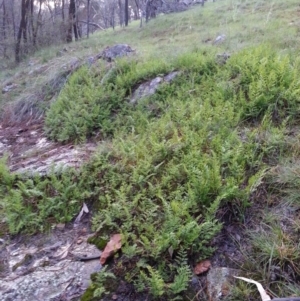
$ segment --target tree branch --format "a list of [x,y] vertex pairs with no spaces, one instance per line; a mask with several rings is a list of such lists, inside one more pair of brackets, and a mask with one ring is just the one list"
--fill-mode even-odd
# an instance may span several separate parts
[[[94,26],[102,30],[106,30],[98,24],[97,23],[89,22],[89,26],[90,25]],[[88,22],[87,21],[79,20],[78,22],[86,24],[88,24]]]

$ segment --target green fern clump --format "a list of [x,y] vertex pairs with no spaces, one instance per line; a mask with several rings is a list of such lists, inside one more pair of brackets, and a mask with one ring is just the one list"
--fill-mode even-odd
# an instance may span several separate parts
[[261,161],[260,152],[255,152],[255,145],[249,136],[246,142],[241,139],[238,127],[242,108],[236,107],[234,101],[229,101],[229,96],[224,85],[212,90],[213,82],[220,74],[214,72],[204,76],[192,71],[183,75],[178,81],[160,88],[157,94],[147,100],[146,106],[158,104],[161,110],[159,116],[147,119],[148,113],[143,111],[145,107],[138,107],[125,122],[117,117],[119,126],[109,152],[99,152],[86,167],[89,171],[89,176],[96,180],[93,186],[99,188],[99,210],[93,218],[94,229],[101,235],[107,235],[112,232],[121,232],[124,240],[123,260],[135,261],[135,255],[142,259],[135,269],[126,270],[126,280],[135,283],[137,290],[150,292],[156,298],[175,298],[180,296],[188,286],[188,272],[190,268],[188,264],[180,268],[176,268],[176,258],[180,252],[185,252],[190,259],[199,260],[210,257],[214,250],[210,242],[222,227],[215,217],[220,207],[228,203],[239,209],[240,215],[250,203],[250,195],[257,188],[256,183],[263,175],[264,165]]
[[119,60],[112,69],[107,72],[102,64],[96,65],[89,69],[86,65],[73,74],[55,102],[51,106],[46,114],[45,125],[46,132],[50,138],[60,141],[83,141],[98,129],[105,136],[113,134],[116,128],[115,117],[125,118],[135,110],[134,106],[129,106],[127,99],[132,93],[139,83],[152,79],[157,76],[162,76],[174,70],[181,70],[186,72],[190,69],[198,73],[196,83],[200,76],[211,74],[217,71],[216,66],[212,59],[204,59],[202,55],[195,53],[191,55],[184,55],[173,60],[168,61],[156,59],[145,62],[136,60]]
[[278,123],[282,122],[287,116],[294,120],[298,120],[300,112],[299,107],[300,83],[299,77],[300,71],[300,60],[291,58],[287,55],[280,55],[268,47],[262,46],[255,49],[241,51],[241,52],[231,58],[228,63],[229,77],[234,84],[235,90],[235,101],[237,105],[243,107],[241,118],[248,120],[261,120],[265,113],[270,112],[274,121]]
[[134,284],[136,289],[141,292],[148,291],[156,299],[164,298],[168,298],[168,300],[181,300],[182,295],[188,288],[189,284],[192,274],[187,258],[187,254],[182,247],[175,258],[173,263],[170,263],[166,266],[156,269],[144,263],[137,263],[140,269],[139,273],[139,277],[135,280]]
[[15,175],[11,174],[7,165],[7,157],[4,157],[0,159],[0,180],[1,178],[0,185],[0,196],[3,197],[6,193],[10,191],[11,188],[15,178]]
[[52,104],[51,109],[47,112],[45,121],[46,131],[49,137],[55,140],[62,141],[76,140],[79,141],[85,140],[88,136],[92,134],[93,130],[101,126],[107,132],[111,132],[111,127],[108,120],[112,110],[118,101],[114,95],[105,91],[99,87],[102,75],[101,72],[87,67],[82,67],[70,77],[69,81],[59,96],[56,102]]
[[127,114],[128,104],[125,99],[131,92],[132,87],[144,80],[150,79],[157,74],[166,72],[172,68],[166,63],[157,60],[150,62],[142,63],[132,60],[129,61],[121,60],[106,74],[105,67],[101,65],[94,66],[90,69],[86,66],[81,68],[73,74],[55,102],[51,106],[46,114],[45,125],[46,132],[50,138],[60,141],[74,141],[81,142],[93,134],[95,130],[100,130],[104,136],[112,134],[115,128],[114,123],[114,119],[116,114],[123,116]]
[[2,210],[5,214],[7,224],[11,233],[17,233],[21,232],[34,233],[38,231],[43,231],[49,228],[52,223],[62,223],[69,222],[75,215],[79,211],[82,199],[87,193],[79,188],[76,183],[76,173],[72,172],[65,172],[61,175],[55,175],[54,173],[48,177],[44,178],[36,176],[32,179],[15,179],[12,183],[10,190],[6,194],[2,196],[1,203]]
[[[101,146],[91,161],[82,167],[78,173],[63,174],[61,178],[54,175],[44,180],[40,179],[15,184],[15,189],[11,196],[16,201],[6,206],[12,232],[44,226],[42,221],[49,218],[64,221],[69,221],[83,200],[93,200],[96,212],[93,218],[93,227],[99,238],[107,239],[111,233],[121,233],[123,237],[122,255],[112,269],[113,273],[134,284],[138,291],[148,292],[155,298],[179,299],[188,287],[191,274],[189,265],[213,255],[212,240],[221,229],[221,225],[216,216],[220,207],[230,204],[230,208],[237,208],[237,212],[231,213],[240,219],[246,207],[250,205],[251,196],[263,179],[266,170],[265,155],[271,147],[275,152],[280,148],[279,139],[282,129],[275,130],[271,119],[264,117],[260,130],[241,130],[240,123],[250,111],[258,106],[255,99],[246,103],[244,98],[250,93],[249,85],[257,88],[261,72],[260,65],[244,63],[247,67],[244,76],[234,56],[228,65],[219,66],[210,58],[195,52],[165,63],[159,61],[145,62],[119,60],[105,78],[98,70],[83,68],[73,75],[57,101],[49,110],[46,123],[50,136],[61,141],[84,139],[98,129],[104,134],[112,134],[108,147]],[[135,106],[127,104],[126,100],[140,82],[172,70],[182,71],[173,82],[161,85],[156,93]],[[273,132],[272,143],[266,139],[258,140],[265,131]],[[251,117],[258,118],[262,113],[272,117],[271,107]],[[26,219],[18,212],[25,212],[27,217],[36,212],[36,218]],[[102,295],[108,291],[99,288],[97,294]]]

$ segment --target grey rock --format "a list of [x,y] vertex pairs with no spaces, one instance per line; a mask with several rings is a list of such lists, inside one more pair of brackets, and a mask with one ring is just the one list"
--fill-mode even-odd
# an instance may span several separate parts
[[116,58],[130,55],[135,52],[129,45],[125,44],[118,44],[111,47],[108,47],[97,56],[97,58],[101,58],[105,60],[110,62],[115,60]]
[[9,92],[18,86],[16,85],[18,84],[11,83],[9,84],[7,84],[4,88],[3,86],[2,93],[4,94]]
[[240,270],[223,267],[214,267],[216,268],[211,268],[207,276],[207,292],[209,299],[209,301],[219,301],[223,299],[229,293],[230,289],[230,283],[234,280],[233,276],[237,276],[240,274]]
[[48,69],[48,66],[46,65],[38,65],[38,66],[32,69],[28,72],[28,75],[38,75],[42,73]]
[[[32,143],[24,152],[19,154],[19,159],[14,162],[10,166],[10,170],[19,174],[26,175],[30,177],[35,174],[44,175],[54,172],[60,172],[68,168],[81,166],[83,161],[96,150],[96,144],[90,143],[80,146],[75,146],[71,148],[65,145],[61,146],[49,140],[45,137],[36,137],[35,143]],[[0,153],[10,153],[9,150],[10,145],[0,145]]]
[[222,34],[218,36],[217,37],[214,42],[214,44],[219,44],[225,41],[226,37],[226,35],[224,34]]
[[187,10],[190,5],[191,4],[189,0],[185,0],[181,2],[164,2],[162,6],[158,7],[157,12],[160,13],[167,14],[177,12],[181,12]]
[[186,5],[188,5],[192,4],[193,0],[183,0],[180,2]]
[[139,100],[145,97],[153,95],[157,90],[160,84],[164,83],[169,83],[173,81],[180,73],[179,71],[175,71],[170,73],[163,77],[159,76],[151,80],[141,84],[134,92],[130,100],[131,105],[132,104],[136,104],[140,101]]
[[0,152],[4,150],[6,147],[6,145],[4,143],[0,142]]
[[164,81],[169,83],[170,82],[171,82],[181,73],[178,71],[174,71],[170,73],[164,77]]
[[[25,244],[20,245],[13,243],[7,246],[6,250],[7,266],[8,271],[5,277],[0,278],[0,301],[29,301],[36,300],[51,301],[57,298],[57,300],[72,300],[73,295],[81,296],[90,284],[90,275],[101,270],[101,266],[99,260],[91,260],[84,262],[76,260],[76,256],[100,256],[101,252],[93,245],[87,243],[88,236],[82,237],[81,244],[72,243],[69,239],[53,244],[53,240],[56,236],[38,247],[34,246],[27,247]],[[23,259],[30,255],[30,260]],[[36,240],[39,245],[42,241]]]

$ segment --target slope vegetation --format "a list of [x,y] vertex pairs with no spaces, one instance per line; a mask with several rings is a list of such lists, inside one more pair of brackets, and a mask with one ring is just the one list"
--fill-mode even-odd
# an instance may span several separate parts
[[[92,158],[80,167],[45,177],[24,178],[10,172],[3,159],[0,169],[0,214],[5,217],[2,229],[11,233],[43,231],[51,221],[70,222],[85,201],[94,211],[92,222],[95,233],[92,241],[102,249],[112,234],[122,233],[122,250],[111,264],[94,278],[94,283],[83,298],[96,300],[115,290],[115,286],[121,279],[133,285],[135,291],[149,295],[154,300],[176,300],[186,298],[193,267],[198,261],[211,258],[218,245],[215,239],[225,225],[232,224],[247,228],[235,245],[242,255],[242,259],[232,264],[243,270],[248,277],[261,281],[273,296],[287,296],[299,293],[298,276],[300,266],[298,209],[299,205],[298,180],[299,142],[300,63],[297,49],[299,42],[296,1],[250,1],[220,1],[176,15],[160,16],[141,29],[135,24],[115,32],[99,33],[89,41],[79,42],[77,56],[89,54],[84,48],[89,45],[89,51],[116,42],[125,42],[136,48],[137,56],[117,60],[112,66],[100,61],[92,66],[83,66],[71,75],[58,95],[53,94],[55,101],[48,104],[49,99],[45,98],[45,133],[49,138],[62,143],[84,143],[90,140],[97,141],[98,147]],[[154,95],[140,99],[137,104],[130,103],[130,97],[138,85],[159,75],[166,75],[173,71],[179,71],[174,82],[162,84]],[[229,296],[229,300],[257,300],[256,292],[239,283]],[[43,52],[36,58],[55,63],[55,59]],[[230,53],[230,59],[217,59],[217,54]],[[225,34],[223,44],[215,43],[215,37]],[[5,107],[14,105],[4,98]]]

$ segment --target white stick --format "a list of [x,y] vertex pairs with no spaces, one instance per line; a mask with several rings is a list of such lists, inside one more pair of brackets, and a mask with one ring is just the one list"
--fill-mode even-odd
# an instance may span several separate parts
[[251,279],[248,279],[248,278],[233,276],[236,278],[240,279],[249,283],[257,284],[256,285],[258,290],[261,296],[262,300],[263,301],[270,301],[271,299],[269,295],[268,296],[262,285],[258,282]]

